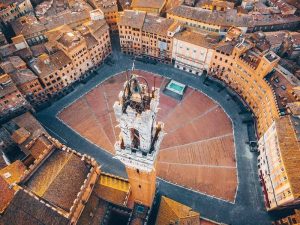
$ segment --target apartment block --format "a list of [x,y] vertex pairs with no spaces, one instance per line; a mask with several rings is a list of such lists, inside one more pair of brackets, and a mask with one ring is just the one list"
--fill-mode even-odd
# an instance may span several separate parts
[[190,30],[186,30],[175,34],[173,41],[172,53],[172,57],[175,62],[174,67],[180,69],[190,72],[196,75],[201,75],[204,70],[208,72],[214,49],[214,45],[218,42],[219,37],[216,35],[211,35],[200,33]]
[[300,190],[299,188],[300,180],[299,176],[300,172],[299,168],[300,154],[300,149],[298,133],[299,131],[299,117],[291,116],[285,116],[275,120],[269,128],[259,140],[259,152],[258,161],[259,175],[264,195],[265,203],[267,210],[271,210],[298,204],[300,203]]
[[244,33],[248,32],[263,31],[292,30],[296,30],[300,23],[300,18],[295,15],[288,15],[265,13],[260,13],[244,14],[239,13],[236,9],[227,9],[226,11],[218,10],[209,10],[198,7],[192,7],[181,5],[176,7],[172,8],[167,11],[167,18],[170,18],[180,22],[188,26],[200,29],[218,33],[225,35],[231,26],[241,29]]
[[300,210],[298,209],[297,209],[293,211],[295,212],[290,215],[286,217],[276,221],[271,224],[274,225],[299,225],[300,223]]
[[224,41],[219,43],[216,47],[211,61],[210,74],[222,80],[226,83],[238,93],[250,107],[254,113],[256,117],[258,136],[263,135],[275,119],[279,117],[279,111],[274,92],[269,83],[264,79],[273,69],[277,65],[280,58],[274,52],[261,53],[254,45],[254,44],[246,40],[242,39],[242,41]]
[[133,10],[144,11],[152,14],[159,15],[163,12],[167,2],[166,0],[154,0],[150,1],[144,0],[132,0],[131,5],[131,7]]
[[12,0],[1,1],[0,14],[0,20],[5,23],[11,22],[12,21],[28,13],[33,11],[33,8],[30,0],[16,0],[18,1]]
[[97,66],[103,63],[104,59],[111,54],[112,50],[111,42],[110,37],[109,27],[106,21],[107,20],[94,18],[92,17],[90,21],[85,23],[80,27],[78,29],[86,41],[87,42],[87,46],[93,66]]
[[115,0],[89,0],[89,2],[93,5],[96,10],[100,10],[103,14],[105,19],[111,30],[112,31],[117,31],[118,27],[117,25],[118,11],[117,1]]
[[232,26],[236,27],[240,29],[245,33],[246,33],[249,23],[250,18],[246,14],[238,15],[237,11],[233,9],[225,11],[220,11],[203,9],[198,7],[192,7],[181,5],[170,9],[167,12],[167,18],[173,19],[180,22],[185,25],[190,27],[195,28],[206,31],[213,32],[225,35]]
[[12,28],[17,36],[23,35],[25,39],[30,46],[35,45],[46,42],[47,40],[45,33],[50,30],[54,29],[57,27],[64,25],[68,25],[72,28],[75,28],[90,20],[90,16],[89,11],[84,9],[76,11],[72,11],[68,9],[64,11],[55,15],[49,16],[39,20],[33,15],[27,15],[19,18],[11,23]]
[[87,45],[87,41],[85,39],[80,33],[79,31],[68,31],[70,32],[65,32],[63,33],[59,36],[58,37],[55,42],[56,46],[66,54],[72,61],[74,66],[74,70],[76,71],[75,76],[75,80],[78,80],[84,74],[93,66]]
[[38,78],[32,71],[28,69],[23,69],[25,70],[17,70],[9,74],[14,82],[20,91],[26,98],[30,103],[34,105],[38,105],[46,101],[47,101],[47,97],[43,88]]
[[120,17],[118,25],[119,29],[121,49],[123,53],[139,56],[143,56],[147,57],[163,62],[170,63],[172,60],[172,54],[173,38],[175,34],[180,31],[181,25],[173,20],[164,18],[146,13],[146,12],[139,11],[125,10],[124,12],[120,13]]
[[58,27],[49,31],[45,34],[49,40],[45,45],[49,52],[49,54],[45,53],[41,55],[31,63],[31,67],[39,77],[47,93],[50,97],[54,96],[76,81],[83,79],[92,68],[101,64],[104,60],[111,52],[111,45],[109,33],[109,27],[104,19],[100,19],[93,14],[93,17],[87,22],[86,22],[74,29],[66,25]]
[[20,110],[21,108],[25,108],[29,107],[27,102],[25,98],[21,93],[13,82],[11,78],[8,74],[3,74],[1,75],[0,76],[0,115],[3,116],[14,111]]
[[63,51],[59,50],[59,51],[49,55],[45,53],[40,56],[32,61],[28,64],[38,77],[48,97],[54,97],[64,90],[63,89],[76,80],[76,72],[73,65],[72,61]]
[[14,57],[10,57],[5,61],[1,63],[1,67],[4,71],[5,73],[9,74],[12,80],[19,90],[29,102],[35,105],[35,104],[39,104],[47,100],[47,97],[44,92],[44,89],[41,84],[38,78],[32,71],[28,69],[26,64],[21,58],[17,56],[12,56]]

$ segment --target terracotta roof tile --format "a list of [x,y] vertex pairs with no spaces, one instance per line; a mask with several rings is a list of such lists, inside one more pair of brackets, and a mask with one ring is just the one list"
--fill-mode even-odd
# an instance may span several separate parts
[[78,193],[86,178],[89,171],[89,166],[76,155],[73,153],[69,153],[56,149],[50,154],[47,158],[29,178],[24,185],[28,187],[32,192],[41,197],[63,209],[68,212],[73,204],[74,199],[75,200]]
[[180,32],[176,34],[175,35],[174,37],[179,40],[207,48],[213,48],[216,43],[218,43],[219,36],[205,35],[203,35],[203,34],[187,30],[186,31]]
[[48,207],[43,203],[38,200],[21,189],[15,195],[13,199],[1,218],[0,219],[4,224],[15,225],[43,225],[47,224],[56,225],[68,225],[68,219],[59,214],[55,211]]
[[118,25],[129,26],[135,28],[142,29],[144,22],[144,20],[146,16],[146,12],[138,11],[129,10],[125,10],[124,12],[120,14]]
[[163,7],[166,2],[166,0],[150,0],[152,1],[146,0],[132,0],[131,7],[134,8],[155,8],[159,9]]
[[7,183],[11,184],[19,182],[21,177],[22,177],[26,169],[26,168],[23,163],[19,160],[18,160],[0,170],[0,176],[5,179]]
[[23,70],[18,70],[11,73],[10,74],[11,77],[17,86],[20,85],[24,84],[31,81],[38,79],[38,78],[31,70],[27,69],[21,69]]
[[6,208],[9,204],[10,202],[13,198],[15,192],[14,189],[10,188],[8,183],[0,176],[0,209],[0,213],[2,213]]
[[92,225],[100,225],[105,216],[105,214],[108,204],[106,201],[101,199],[93,192],[90,197],[77,223],[79,225],[85,225],[89,224]]
[[6,96],[7,95],[16,91],[18,91],[17,87],[16,86],[13,82],[11,78],[8,74],[3,74],[5,75],[0,75],[0,84],[2,84],[2,88],[0,88],[0,97]]
[[168,19],[161,17],[153,15],[147,14],[145,18],[142,30],[146,32],[147,32],[164,36],[167,36],[169,30],[175,22],[173,19]]
[[291,188],[292,193],[293,193],[295,198],[300,198],[300,167],[298,166],[300,162],[300,145],[297,139],[297,134],[296,136],[295,130],[292,124],[290,116],[285,116],[277,120],[276,126],[278,141],[280,148],[280,152],[281,156],[285,169]]
[[189,207],[164,196],[162,196],[161,200],[157,219],[156,224],[159,225],[166,225],[170,223],[172,221],[176,222],[176,221],[180,223],[180,219],[185,219],[185,221],[188,219],[191,225],[196,225],[200,224],[200,214],[196,212],[192,211],[193,210]]
[[182,5],[171,9],[166,13],[194,20],[205,23],[217,25],[222,26],[231,26],[244,27],[248,27],[250,19],[248,15],[242,15],[238,14],[236,10],[218,11],[213,11],[200,8],[192,7]]
[[120,205],[126,205],[127,203],[128,197],[130,190],[130,185],[128,181],[114,176],[109,174],[106,174],[102,173],[99,180],[94,189],[94,191],[98,196],[98,197],[103,199],[109,202]]
[[35,33],[41,32],[45,32],[46,30],[46,29],[45,25],[38,21],[34,15],[27,15],[22,17],[21,17],[11,22],[11,25],[16,35],[21,35],[21,33],[25,37],[29,36]]
[[31,135],[29,131],[28,131],[23,127],[20,128],[14,132],[13,132],[12,136],[11,136],[14,141],[18,144],[21,144],[25,142]]
[[52,73],[58,70],[68,64],[72,62],[70,58],[62,51],[58,51],[48,56],[49,58],[49,61],[46,62],[45,59],[47,56],[46,54],[40,55],[38,59],[30,64],[30,67],[35,71],[38,76],[42,77],[47,76]]
[[36,159],[45,151],[50,151],[53,147],[52,143],[44,136],[46,135],[42,135],[38,137],[33,144],[34,145],[31,145],[29,149],[28,149],[32,156]]

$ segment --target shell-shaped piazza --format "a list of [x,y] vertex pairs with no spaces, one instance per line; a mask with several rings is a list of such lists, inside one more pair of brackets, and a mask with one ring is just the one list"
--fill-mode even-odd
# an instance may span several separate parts
[[[157,173],[159,177],[173,183],[219,198],[230,201],[234,201],[237,187],[237,175],[233,129],[231,121],[220,105],[202,93],[191,88],[187,88],[182,100],[178,101],[164,94],[163,90],[168,81],[166,78],[143,71],[136,71],[134,72],[146,78],[151,89],[154,84],[161,89],[158,115],[156,120],[164,122],[166,135],[163,140],[158,154]],[[92,90],[69,106],[58,115],[61,120],[85,138],[112,154],[115,154],[114,144],[118,140],[118,136],[120,132],[115,117],[113,107],[114,102],[118,99],[118,95],[126,79],[125,73],[121,73],[110,78]]]

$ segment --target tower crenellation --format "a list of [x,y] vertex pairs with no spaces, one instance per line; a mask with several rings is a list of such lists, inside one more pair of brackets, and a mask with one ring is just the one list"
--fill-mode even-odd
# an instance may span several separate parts
[[146,80],[142,77],[133,74],[124,84],[124,88],[119,94],[119,101],[116,101],[113,107],[117,121],[119,122],[120,132],[119,140],[115,143],[116,156],[121,162],[125,164],[128,175],[132,188],[132,193],[134,197],[134,200],[148,206],[151,206],[154,197],[156,185],[156,159],[161,142],[165,134],[163,129],[164,125],[162,122],[156,122],[156,117],[158,112],[159,96],[159,88],[154,87],[150,89]]

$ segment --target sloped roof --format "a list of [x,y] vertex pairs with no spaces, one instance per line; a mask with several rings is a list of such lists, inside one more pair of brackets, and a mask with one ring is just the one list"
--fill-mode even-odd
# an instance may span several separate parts
[[182,41],[190,43],[195,45],[200,46],[207,48],[213,48],[214,46],[217,42],[218,38],[217,36],[207,35],[203,35],[203,34],[188,30],[175,34],[175,38]]
[[229,42],[225,42],[223,41],[219,43],[215,46],[215,50],[222,52],[229,55],[231,54],[237,42],[233,41]]
[[291,190],[295,198],[300,198],[300,166],[299,168],[300,160],[300,145],[297,139],[296,132],[292,124],[290,116],[280,117],[276,122],[276,126],[278,141],[280,148],[280,153],[285,169],[291,188]]
[[20,128],[14,132],[13,132],[12,136],[11,136],[14,141],[18,144],[21,144],[29,138],[31,134],[29,133],[31,132],[27,131],[24,127],[22,127]]
[[10,76],[7,74],[3,75],[0,75],[0,83],[5,83],[5,84],[4,88],[0,89],[0,97],[6,96],[7,95],[16,91],[18,92],[18,90],[16,86],[12,81]]
[[128,181],[124,179],[108,174],[102,173],[101,174],[100,178],[95,187],[94,190],[98,197],[103,199],[109,202],[120,205],[126,205],[129,192],[130,192],[130,185]]
[[38,78],[31,70],[27,69],[21,69],[23,70],[18,70],[11,73],[11,77],[17,86],[20,85],[24,84],[31,81],[38,79]]
[[30,64],[30,67],[35,71],[38,76],[42,77],[47,76],[52,73],[58,70],[68,64],[71,63],[71,59],[62,51],[58,51],[48,56],[49,58],[49,61],[45,62],[44,59],[48,55],[44,54],[38,57],[38,59]]
[[182,6],[178,6],[171,9],[166,13],[171,14],[181,17],[186,18],[197,21],[209,24],[219,25],[220,26],[229,26],[246,27],[248,26],[250,21],[250,17],[248,15],[238,14],[236,10],[218,11],[213,11],[200,8],[192,7],[181,5]]
[[0,176],[5,179],[7,183],[11,184],[19,182],[26,169],[25,165],[19,160],[18,160],[0,170]]
[[[101,224],[102,220],[105,218],[105,214],[108,206],[110,204],[106,202],[107,201],[100,199],[93,191],[92,193],[80,216],[79,220],[77,222],[78,225],[84,225],[91,224],[96,225]],[[94,216],[92,217],[91,218],[91,213]]]
[[292,114],[296,115],[300,115],[300,102],[291,102],[293,103],[289,103],[287,104],[287,108],[289,108],[292,113]]
[[28,179],[24,184],[25,186],[37,195],[41,197],[64,210],[68,213],[73,203],[76,198],[78,193],[86,178],[89,171],[90,166],[80,159],[78,156],[71,152],[67,152],[57,149],[50,154],[47,158],[38,168]]
[[8,183],[0,176],[0,197],[1,195],[0,202],[0,213],[2,213],[6,208],[9,204],[13,198],[15,192],[14,189],[10,188]]
[[159,9],[163,7],[166,2],[166,0],[150,0],[152,1],[146,0],[132,0],[131,7],[134,8],[157,8]]
[[196,225],[200,224],[200,214],[196,212],[192,211],[193,210],[189,207],[164,196],[162,196],[161,200],[158,214],[157,218],[156,225],[169,225],[171,221],[174,222],[179,222],[179,224],[181,220],[188,221],[189,221],[191,225]]
[[184,218],[194,216],[200,216],[199,213],[192,211],[193,210],[189,207],[173,200],[164,196],[163,195],[162,199],[175,213],[179,218]]
[[90,21],[84,24],[84,26],[86,26],[94,37],[95,38],[99,40],[102,39],[103,34],[108,31],[109,27],[105,20],[97,20],[95,21]]
[[53,147],[52,143],[44,136],[46,135],[42,135],[38,137],[29,149],[28,149],[32,156],[36,159],[42,154],[45,150],[48,151]]
[[11,22],[12,28],[16,34],[17,35],[21,35],[21,34],[25,37],[26,37],[39,32],[43,32],[47,30],[46,29],[45,25],[38,21],[34,15],[25,15],[25,16],[18,18],[18,19]]
[[146,14],[146,12],[140,11],[126,10],[120,15],[118,25],[130,26],[131,27],[135,28],[142,29],[144,22]]
[[45,224],[58,225],[67,225],[69,221],[64,217],[55,211],[48,207],[37,199],[27,193],[21,188],[15,195],[7,209],[5,211],[2,217],[0,217],[0,225],[2,221],[4,224],[15,225],[41,225]]
[[[175,22],[173,19],[169,19],[153,15],[149,14],[147,14],[144,21],[143,27],[143,31],[151,33],[158,34],[164,36],[166,36],[169,29]],[[178,24],[177,24],[178,26],[180,25]]]

